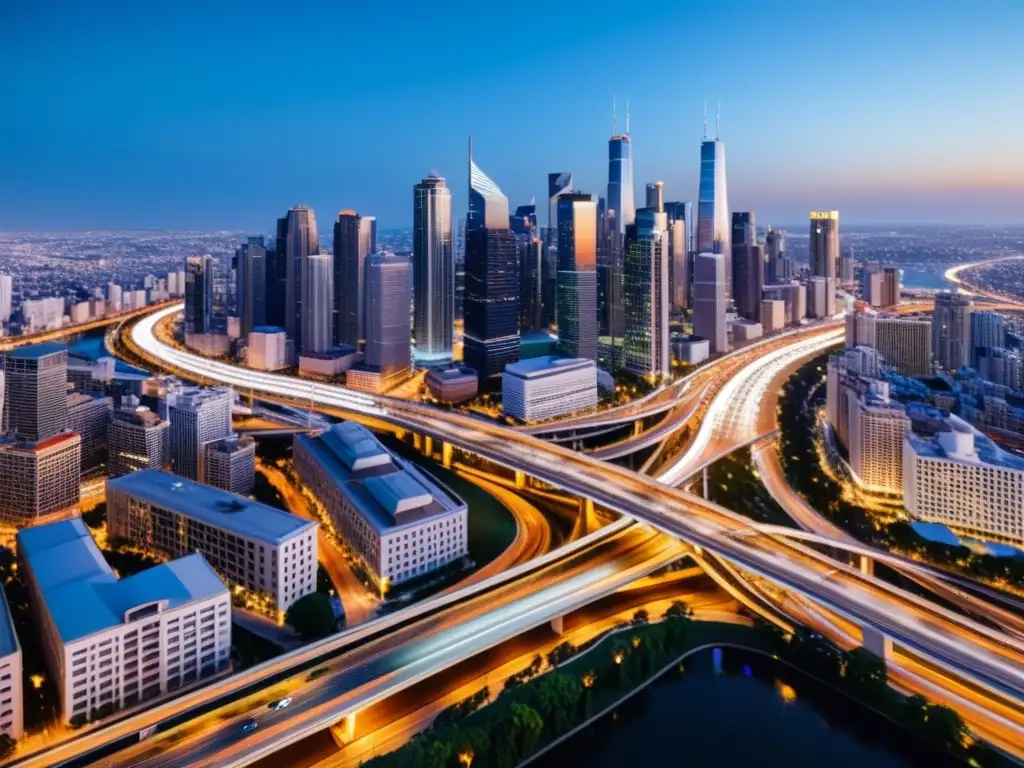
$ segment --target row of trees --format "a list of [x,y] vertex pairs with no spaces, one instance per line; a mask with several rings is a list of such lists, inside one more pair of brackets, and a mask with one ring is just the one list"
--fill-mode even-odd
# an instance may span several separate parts
[[470,765],[486,768],[513,768],[542,747],[591,717],[600,706],[606,706],[659,670],[686,650],[690,612],[682,602],[669,607],[661,623],[649,624],[646,611],[638,611],[631,623],[633,630],[603,642],[588,654],[579,657],[581,649],[569,643],[562,643],[547,655],[547,673],[540,655],[534,658],[529,666],[509,678],[497,699],[487,707],[489,692],[485,689],[439,714],[430,731],[422,734],[397,751],[366,763],[373,768],[465,768]]
[[966,547],[932,541],[921,536],[905,520],[884,525],[868,510],[843,498],[841,487],[822,471],[816,444],[816,413],[825,401],[825,387],[821,384],[828,356],[824,354],[808,363],[785,383],[780,401],[780,458],[789,483],[816,509],[860,540],[879,547],[918,556],[931,563],[960,571],[970,576],[996,582],[1004,582],[1018,589],[1024,589],[1024,558],[998,557],[974,552]]

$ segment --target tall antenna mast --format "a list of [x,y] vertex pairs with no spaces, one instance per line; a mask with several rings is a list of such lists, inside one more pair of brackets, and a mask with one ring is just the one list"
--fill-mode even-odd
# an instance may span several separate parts
[[629,105],[629,101],[627,98],[626,105],[626,122],[625,135],[628,136],[629,134],[629,124],[630,118]]
[[708,125],[707,108],[706,98],[704,101],[704,111],[703,134],[703,139],[707,141],[708,134],[707,129]]
[[716,112],[716,140],[720,140],[720,111],[721,103],[719,99]]
[[617,117],[616,102],[616,98],[617,97],[613,96],[613,127],[612,134],[613,136],[617,135]]

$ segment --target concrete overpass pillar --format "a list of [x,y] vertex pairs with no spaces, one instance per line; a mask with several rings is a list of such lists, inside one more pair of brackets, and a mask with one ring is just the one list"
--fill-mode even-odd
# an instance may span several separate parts
[[561,636],[564,631],[563,621],[564,617],[562,616],[558,616],[551,619],[550,622],[551,629],[558,635]]
[[525,489],[527,486],[527,476],[525,472],[520,470],[515,470],[515,487],[518,489]]
[[703,495],[704,499],[709,500],[709,478],[708,467],[705,466],[702,473],[703,477]]
[[872,558],[866,555],[859,555],[859,568],[862,574],[869,576],[874,576],[874,562]]
[[417,433],[413,433],[413,443],[414,449],[418,451],[422,450],[422,446],[423,440],[421,435]]
[[330,727],[330,731],[333,739],[339,747],[344,747],[350,744],[355,739],[356,713],[351,713],[343,718],[340,722]]
[[423,439],[423,451],[424,455],[428,457],[432,456],[433,448],[433,439],[429,436],[425,436]]
[[633,435],[636,436],[640,435],[643,431],[644,423],[644,419],[639,419],[633,422]]
[[453,446],[447,442],[442,442],[442,464],[444,468],[451,468],[453,461]]
[[875,629],[870,627],[862,627],[862,647],[876,655],[884,661],[888,661],[892,652],[892,643],[891,639],[882,633]]

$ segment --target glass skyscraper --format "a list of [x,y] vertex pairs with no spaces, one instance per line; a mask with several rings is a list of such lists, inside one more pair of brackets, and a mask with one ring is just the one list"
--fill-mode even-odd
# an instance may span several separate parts
[[411,364],[409,308],[410,263],[407,259],[393,254],[375,254],[368,259],[366,267],[366,339],[365,360],[367,365],[379,369],[382,378],[389,381],[398,376],[407,374]]
[[476,371],[481,381],[501,374],[506,364],[519,361],[519,276],[516,238],[510,228],[508,201],[496,184],[469,158],[469,206],[466,225],[466,252],[465,261],[466,279],[464,311],[464,363]]
[[376,220],[372,217],[362,217],[352,210],[344,210],[339,213],[334,225],[333,242],[334,253],[333,270],[335,320],[333,330],[333,336],[336,343],[349,345],[358,349],[359,342],[365,339],[365,274],[366,262],[375,247]]
[[432,174],[414,186],[413,237],[413,290],[415,355],[418,361],[428,365],[450,362],[453,354],[453,332],[455,301],[455,273],[453,253],[451,195],[444,179]]
[[295,206],[288,212],[285,242],[286,282],[285,299],[285,328],[288,335],[293,341],[296,352],[303,350],[302,337],[302,268],[306,257],[319,253],[319,241],[315,215],[311,208],[303,206]]
[[811,276],[824,278],[825,303],[823,316],[830,317],[835,314],[835,293],[839,254],[839,211],[815,211],[810,213],[810,231],[809,252],[810,272]]
[[720,253],[725,255],[726,283],[727,295],[731,290],[731,249],[729,211],[726,180],[725,148],[724,143],[717,137],[711,141],[705,137],[701,145],[701,157],[698,202],[698,212],[696,253]]
[[598,335],[597,316],[597,284],[596,261],[597,239],[597,204],[590,195],[578,193],[560,195],[558,202],[557,316],[560,353],[566,356],[596,360]]
[[185,301],[184,316],[184,326],[186,335],[211,333],[213,326],[213,304],[214,260],[210,255],[190,257],[186,260],[184,297]]
[[244,340],[254,327],[265,325],[267,321],[266,307],[267,293],[266,279],[267,275],[266,252],[262,237],[252,238],[237,250],[236,283],[236,296],[238,311],[240,334]]
[[626,368],[642,375],[668,374],[670,369],[669,324],[669,238],[667,228],[667,214],[654,208],[644,208],[637,211],[635,222],[627,227],[623,279],[623,304],[625,320],[623,359]]
[[733,296],[738,315],[755,322],[760,322],[762,291],[764,284],[764,246],[757,244],[756,229],[756,218],[754,212],[732,212],[732,252]]
[[548,173],[548,207],[547,236],[545,241],[548,246],[553,246],[557,244],[557,199],[560,194],[572,191],[572,175],[568,172]]
[[609,211],[614,211],[617,231],[624,236],[626,226],[635,222],[635,213],[633,163],[630,138],[627,130],[625,134],[612,136],[609,141],[609,167],[607,205]]
[[663,205],[668,221],[670,256],[669,260],[671,312],[678,313],[690,308],[693,254],[693,229],[692,204],[688,202],[668,202]]

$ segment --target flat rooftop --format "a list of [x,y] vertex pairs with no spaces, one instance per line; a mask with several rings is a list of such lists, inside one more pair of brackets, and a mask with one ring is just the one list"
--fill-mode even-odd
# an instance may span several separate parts
[[48,355],[67,351],[67,347],[57,342],[44,342],[36,344],[20,347],[5,353],[7,357],[15,359],[38,359]]
[[132,609],[156,601],[167,601],[167,608],[172,609],[197,601],[228,594],[228,589],[201,555],[192,554],[119,580],[103,557],[84,523],[77,518],[23,530],[18,533],[19,552],[27,561],[63,643],[69,643],[125,623],[125,613]]
[[596,367],[594,361],[586,359],[562,357],[551,355],[545,355],[524,360],[506,365],[505,373],[521,378],[539,378],[550,375]]
[[224,530],[230,531],[244,537],[276,546],[303,532],[316,527],[316,522],[302,519],[287,512],[239,495],[160,470],[146,469],[107,480],[108,495],[111,491],[120,491],[159,507]]
[[413,465],[394,455],[380,444],[368,429],[354,422],[343,422],[317,435],[296,434],[295,439],[344,492],[367,522],[379,533],[465,508],[465,503],[444,489]]

